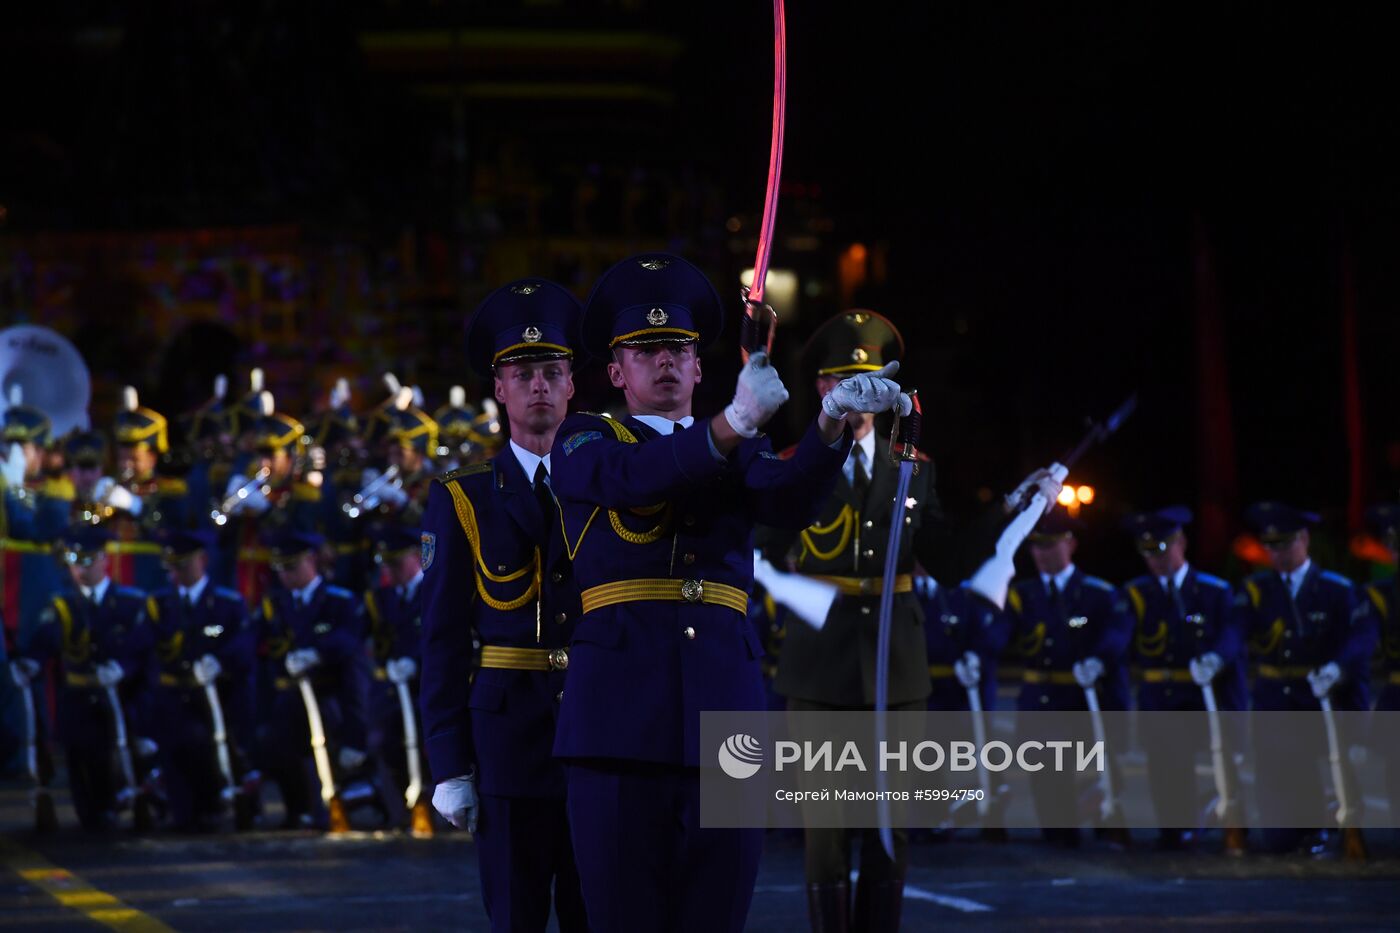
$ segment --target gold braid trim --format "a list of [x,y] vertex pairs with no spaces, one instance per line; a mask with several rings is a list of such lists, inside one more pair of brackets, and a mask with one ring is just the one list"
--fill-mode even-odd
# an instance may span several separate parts
[[[805,550],[818,560],[829,561],[843,553],[850,541],[853,529],[859,522],[859,514],[848,504],[843,506],[841,511],[833,522],[825,526],[812,525],[802,531],[800,536]],[[818,548],[811,535],[828,535],[839,529],[840,533],[839,541],[833,548],[824,551]]]
[[1267,632],[1256,638],[1251,638],[1249,644],[1256,654],[1272,654],[1280,642],[1285,627],[1282,619],[1276,619]]
[[[457,516],[474,554],[474,569],[478,594],[487,606],[497,611],[514,611],[534,600],[540,590],[541,576],[541,560],[539,547],[534,548],[533,562],[509,574],[499,575],[491,572],[482,559],[479,532],[473,506],[465,493],[457,483],[446,485],[452,496]],[[485,588],[483,577],[497,583],[508,583],[519,579],[533,570],[529,587],[516,599],[505,601],[494,598]]]
[[1136,646],[1138,653],[1146,657],[1154,657],[1164,654],[1168,632],[1167,622],[1159,621],[1157,631],[1152,635],[1147,635],[1143,628],[1144,623],[1140,623],[1136,638]]
[[1045,623],[1041,622],[1036,624],[1032,631],[1026,635],[1020,637],[1017,642],[1017,650],[1021,655],[1028,657],[1038,654],[1043,645],[1046,634],[1046,628]]

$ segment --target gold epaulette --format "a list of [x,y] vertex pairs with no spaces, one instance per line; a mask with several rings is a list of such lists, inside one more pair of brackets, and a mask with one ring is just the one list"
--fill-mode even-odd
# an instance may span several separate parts
[[467,476],[491,471],[491,462],[482,462],[458,468],[435,478],[436,481],[445,485],[455,480]]

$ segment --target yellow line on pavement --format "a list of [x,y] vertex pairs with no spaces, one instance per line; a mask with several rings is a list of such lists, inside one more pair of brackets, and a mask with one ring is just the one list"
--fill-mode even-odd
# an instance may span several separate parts
[[94,921],[124,933],[174,933],[173,929],[157,919],[128,905],[111,895],[95,888],[79,876],[50,863],[40,856],[10,840],[0,837],[0,864],[34,886],[42,890],[63,906],[80,912]]

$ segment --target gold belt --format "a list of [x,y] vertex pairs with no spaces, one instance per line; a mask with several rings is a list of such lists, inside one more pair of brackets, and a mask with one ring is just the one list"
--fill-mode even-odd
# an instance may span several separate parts
[[535,671],[559,671],[566,670],[568,666],[568,653],[566,648],[522,648],[488,645],[482,647],[480,667],[484,668]]
[[582,593],[582,607],[585,614],[610,605],[638,601],[672,601],[725,606],[743,615],[747,614],[747,594],[738,588],[719,583],[700,580],[652,579],[638,579],[618,581],[589,588]]
[[83,688],[96,688],[102,686],[95,676],[68,672],[65,672],[65,685],[70,687]]
[[1072,672],[1064,671],[1050,671],[1024,670],[1023,675],[1024,682],[1035,684],[1071,685],[1078,684]]
[[[840,594],[852,596],[881,595],[883,588],[883,579],[878,577],[859,577],[812,575],[814,579],[821,580],[836,586]],[[913,591],[913,579],[911,574],[900,574],[895,577],[894,593],[907,593]]]
[[953,666],[949,665],[929,665],[929,673],[931,678],[951,678],[955,674]]
[[0,552],[28,553],[37,554],[48,554],[52,552],[51,544],[8,538],[0,538]]
[[163,673],[159,675],[159,682],[162,687],[172,687],[197,688],[201,686],[196,679],[192,676],[181,677],[177,675],[168,673]]
[[1258,676],[1267,679],[1305,679],[1313,668],[1303,666],[1287,666],[1283,667],[1261,664],[1257,668]]
[[1400,685],[1400,671],[1392,671],[1388,676],[1387,683],[1391,685]]
[[1154,668],[1156,669],[1145,669],[1140,673],[1144,683],[1192,683],[1194,679],[1188,669]]
[[159,543],[144,541],[109,541],[106,546],[107,553],[113,555],[159,555],[163,553],[163,547]]

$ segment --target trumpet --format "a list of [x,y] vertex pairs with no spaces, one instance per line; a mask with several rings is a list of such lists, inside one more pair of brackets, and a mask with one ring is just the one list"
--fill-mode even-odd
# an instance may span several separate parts
[[211,511],[210,516],[215,525],[222,526],[226,524],[230,515],[240,502],[244,501],[256,490],[262,489],[264,495],[271,491],[264,486],[271,472],[269,467],[262,467],[250,480],[225,498],[217,509]]
[[380,503],[382,493],[389,489],[401,489],[403,484],[400,474],[400,468],[396,465],[391,465],[381,474],[368,483],[348,501],[342,504],[342,510],[348,518],[358,518],[363,514],[376,508]]

